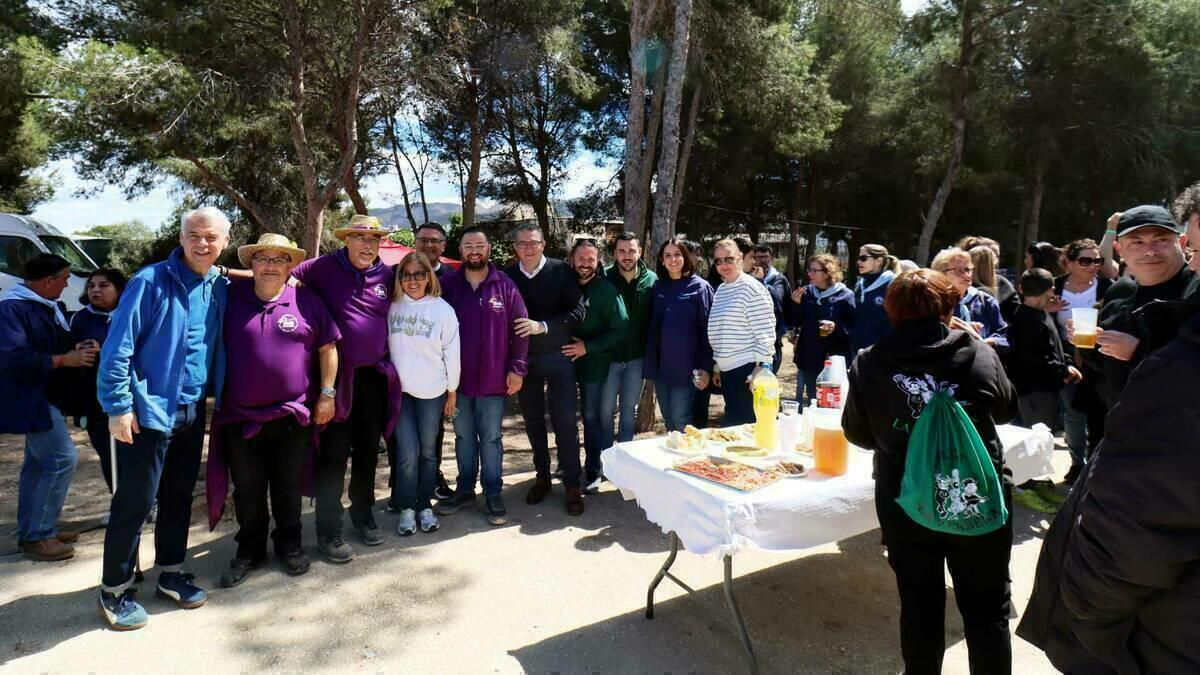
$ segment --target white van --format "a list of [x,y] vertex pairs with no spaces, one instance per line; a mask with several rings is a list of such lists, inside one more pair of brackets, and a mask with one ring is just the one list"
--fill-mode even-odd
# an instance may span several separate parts
[[71,263],[72,272],[69,285],[60,298],[70,312],[79,311],[82,307],[80,299],[84,292],[87,277],[97,269],[97,265],[75,242],[52,226],[27,216],[0,213],[0,293],[22,282],[22,271],[27,260],[39,253],[50,253],[61,256]]

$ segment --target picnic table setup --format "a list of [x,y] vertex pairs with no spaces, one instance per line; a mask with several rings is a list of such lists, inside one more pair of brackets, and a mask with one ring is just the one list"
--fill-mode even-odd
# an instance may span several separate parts
[[[759,672],[753,646],[733,593],[733,555],[750,549],[792,553],[853,537],[877,528],[871,452],[848,445],[841,475],[822,472],[812,454],[794,451],[753,452],[754,438],[751,424],[725,429],[688,430],[687,436],[677,434],[616,444],[602,453],[604,474],[627,500],[635,499],[650,521],[660,526],[671,542],[669,556],[652,579],[647,592],[647,619],[654,618],[654,591],[665,577],[692,594],[694,590],[670,572],[681,546],[694,554],[718,556],[723,563],[725,600],[746,653],[751,672]],[[1030,429],[1005,425],[998,427],[1007,465],[1015,484],[1052,474],[1053,436],[1042,424]]]

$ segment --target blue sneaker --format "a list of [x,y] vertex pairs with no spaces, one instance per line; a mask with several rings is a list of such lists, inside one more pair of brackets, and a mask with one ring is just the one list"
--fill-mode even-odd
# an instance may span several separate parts
[[204,605],[207,599],[207,595],[205,591],[194,584],[194,575],[188,573],[174,572],[164,572],[160,574],[156,590],[156,596],[174,601],[183,609],[193,609]]
[[134,598],[136,590],[131,588],[119,594],[113,594],[101,590],[99,597],[99,607],[103,618],[111,629],[119,631],[128,631],[140,629],[148,623],[148,616],[145,610]]

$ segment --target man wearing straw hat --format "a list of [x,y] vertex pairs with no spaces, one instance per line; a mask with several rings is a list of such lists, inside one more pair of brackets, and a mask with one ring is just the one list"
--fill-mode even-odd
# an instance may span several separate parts
[[223,349],[219,339],[227,295],[227,279],[219,275],[214,263],[229,241],[230,221],[217,209],[208,207],[186,212],[181,221],[180,248],[172,252],[166,261],[142,268],[127,284],[121,303],[111,317],[109,335],[102,348],[98,366],[97,396],[108,416],[113,447],[113,494],[104,544],[103,569],[99,602],[102,616],[114,630],[141,629],[148,621],[147,613],[134,598],[134,573],[142,527],[157,497],[158,513],[155,530],[156,563],[160,570],[155,593],[188,610],[204,605],[208,596],[184,570],[194,488],[200,466],[205,426],[206,394],[211,375],[218,383],[223,379]]
[[352,465],[349,491],[351,524],[362,542],[370,547],[384,543],[372,509],[375,499],[375,479],[380,438],[391,431],[400,397],[399,382],[388,355],[386,320],[395,284],[393,269],[379,259],[380,240],[388,233],[377,218],[355,214],[347,226],[335,230],[334,236],[346,243],[342,249],[300,263],[291,272],[292,277],[315,292],[328,309],[343,337],[338,344],[338,370],[334,416],[320,435],[315,473],[316,523],[319,551],[332,563],[346,563],[354,558],[354,549],[342,539],[343,517],[342,496],[348,459]]
[[301,546],[301,483],[306,457],[311,444],[313,426],[324,426],[333,418],[338,354],[334,345],[342,336],[325,306],[311,289],[287,284],[291,269],[304,260],[305,251],[282,235],[266,233],[256,243],[238,247],[239,261],[253,272],[253,282],[240,281],[230,286],[223,333],[227,365],[221,403],[213,415],[210,437],[207,484],[210,528],[215,526],[222,516],[230,474],[239,529],[236,554],[222,575],[220,584],[227,589],[241,584],[253,570],[266,564],[270,518],[275,517],[274,550],[285,571],[293,577],[309,571],[309,561]]

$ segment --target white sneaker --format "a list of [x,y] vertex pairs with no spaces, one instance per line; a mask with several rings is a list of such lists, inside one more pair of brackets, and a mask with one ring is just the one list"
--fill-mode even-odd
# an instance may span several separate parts
[[426,508],[421,511],[419,515],[420,528],[422,532],[429,533],[438,530],[440,525],[437,516],[433,513],[432,509]]
[[399,521],[397,528],[398,535],[403,536],[408,536],[413,535],[416,531],[416,514],[413,508],[405,508],[400,512]]

